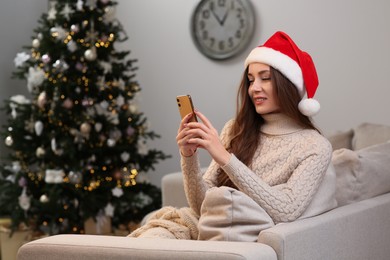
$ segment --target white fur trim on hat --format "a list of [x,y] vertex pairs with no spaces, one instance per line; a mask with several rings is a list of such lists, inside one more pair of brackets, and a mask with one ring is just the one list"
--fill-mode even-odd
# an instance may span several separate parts
[[320,108],[320,105],[318,101],[314,99],[310,98],[306,99],[303,99],[299,102],[298,107],[298,108],[302,114],[310,117],[315,115],[319,112]]
[[292,82],[297,88],[302,98],[306,92],[304,87],[303,80],[302,72],[300,67],[296,61],[281,52],[275,50],[267,47],[261,46],[262,47],[257,47],[252,50],[248,56],[245,61],[245,67],[252,63],[256,63],[257,62],[266,64],[278,70]]

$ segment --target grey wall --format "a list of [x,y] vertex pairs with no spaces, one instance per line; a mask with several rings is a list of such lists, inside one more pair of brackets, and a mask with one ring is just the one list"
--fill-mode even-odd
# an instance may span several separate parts
[[[390,72],[390,31],[388,27],[390,23],[390,2],[386,0],[340,0],[317,1],[308,0],[282,1],[251,0],[257,13],[257,28],[250,47],[242,54],[235,58],[220,62],[211,61],[200,54],[192,42],[189,26],[191,14],[199,0],[120,0],[116,15],[125,28],[130,38],[127,42],[117,47],[132,50],[132,57],[139,59],[137,77],[142,89],[141,111],[144,111],[150,122],[150,127],[163,137],[149,145],[163,150],[174,157],[156,165],[156,171],[147,174],[151,181],[159,185],[162,175],[180,169],[179,159],[175,138],[179,121],[179,116],[175,101],[176,95],[188,93],[192,95],[197,108],[208,116],[218,130],[222,128],[224,123],[234,115],[236,90],[243,68],[243,61],[250,49],[265,41],[275,30],[283,30],[290,34],[298,45],[310,53],[315,61],[320,79],[320,86],[316,95],[322,106],[320,114],[313,118],[326,135],[341,130],[347,130],[363,122],[390,124],[388,113],[390,109],[388,76]],[[1,96],[5,98],[14,93],[26,93],[24,84],[8,78],[13,68],[13,59],[21,46],[29,43],[32,31],[40,14],[48,8],[46,0],[23,1],[19,0],[3,0],[0,12],[0,23],[2,35],[2,48],[0,48],[0,67]],[[207,154],[202,152],[202,164],[207,165],[209,161]]]

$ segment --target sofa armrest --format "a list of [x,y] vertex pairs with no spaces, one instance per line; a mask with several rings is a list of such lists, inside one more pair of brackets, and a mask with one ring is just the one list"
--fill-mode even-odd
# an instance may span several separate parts
[[272,228],[265,230],[260,233],[258,241],[272,247],[276,251],[279,260],[286,259],[298,259],[302,260],[309,259],[363,259],[387,259],[390,255],[390,248],[389,244],[390,238],[390,192],[383,195],[334,209],[318,216],[289,223],[279,224]]
[[200,259],[218,259],[222,260],[239,259],[244,259],[277,260],[276,255],[273,249],[266,245],[258,243],[240,242],[203,241],[183,240],[177,240],[150,238],[137,238],[91,235],[57,235],[44,238],[30,242],[24,245],[19,249],[17,259],[20,260],[35,259],[58,260],[72,259],[73,260],[86,260],[107,259],[116,260],[143,259],[147,260],[152,259],[164,259],[168,260],[175,259],[191,260]]
[[182,173],[180,172],[174,172],[176,173],[171,173],[164,176],[163,177],[161,182],[162,196],[162,206],[171,206],[180,208],[183,207],[188,207],[188,205],[185,193],[184,188]]

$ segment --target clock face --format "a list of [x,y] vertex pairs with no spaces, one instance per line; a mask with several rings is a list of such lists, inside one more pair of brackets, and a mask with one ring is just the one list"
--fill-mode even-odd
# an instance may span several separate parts
[[206,56],[213,59],[227,59],[237,54],[245,48],[251,39],[253,34],[255,18],[253,8],[248,0],[201,0],[194,11],[191,22],[193,39],[198,49]]

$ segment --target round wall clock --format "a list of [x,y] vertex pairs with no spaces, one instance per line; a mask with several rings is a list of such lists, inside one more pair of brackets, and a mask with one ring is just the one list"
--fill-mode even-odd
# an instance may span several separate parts
[[235,56],[243,50],[251,40],[253,34],[255,21],[255,16],[252,5],[249,0],[201,0],[197,5],[193,13],[191,21],[192,36],[196,46],[203,54],[212,59],[226,59]]

